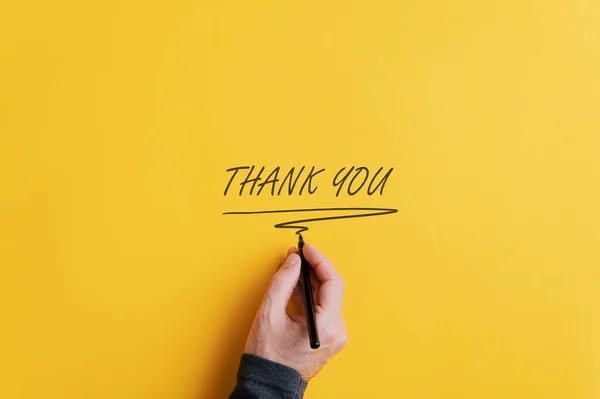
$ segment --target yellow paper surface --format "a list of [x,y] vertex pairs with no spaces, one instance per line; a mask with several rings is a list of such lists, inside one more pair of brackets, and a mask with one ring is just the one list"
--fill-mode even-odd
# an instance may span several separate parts
[[[304,236],[333,260],[347,283],[344,310],[350,343],[309,385],[306,398],[599,398],[600,388],[600,3],[591,0],[551,1],[232,1],[4,1],[0,7],[0,364],[0,398],[128,398],[225,398],[231,391],[246,335],[269,279],[296,238],[293,231],[274,229],[282,215],[221,215],[227,211],[328,207],[391,207],[399,210],[392,215],[315,223]],[[325,168],[314,194],[271,196],[267,188],[259,195],[222,195],[229,176],[225,169],[242,165]],[[382,195],[336,193],[331,179],[341,167],[394,168]]]

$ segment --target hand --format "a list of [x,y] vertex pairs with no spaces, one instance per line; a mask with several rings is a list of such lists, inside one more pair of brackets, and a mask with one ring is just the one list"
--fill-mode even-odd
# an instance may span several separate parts
[[272,279],[257,315],[246,343],[246,353],[253,354],[290,367],[298,371],[304,380],[309,380],[320,371],[327,361],[345,347],[348,338],[341,311],[344,289],[343,280],[331,262],[312,245],[305,244],[303,254],[311,266],[311,273],[314,280],[314,295],[317,326],[321,347],[315,350],[310,348],[305,316],[288,315],[286,309],[292,296],[299,300],[297,304],[304,308],[299,281],[301,266],[300,258],[295,248],[289,248],[287,259]]

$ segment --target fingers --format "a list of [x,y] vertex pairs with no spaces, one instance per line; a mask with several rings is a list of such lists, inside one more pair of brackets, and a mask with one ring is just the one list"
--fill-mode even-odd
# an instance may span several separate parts
[[314,269],[319,281],[323,282],[334,279],[340,277],[339,273],[337,271],[332,263],[319,251],[311,244],[308,243],[304,245],[303,252],[305,258],[310,264]]
[[296,254],[290,254],[277,273],[273,276],[262,306],[263,310],[267,311],[270,316],[286,316],[286,308],[289,302],[295,287],[297,286],[300,274],[300,257]]
[[296,254],[298,253],[298,249],[294,247],[290,247],[287,252],[287,256],[291,255],[292,253],[296,253]]
[[319,318],[327,324],[334,324],[341,313],[344,289],[344,281],[330,261],[311,244],[305,244],[303,250],[304,256],[313,268],[317,277],[320,282],[318,293],[319,300],[316,309]]

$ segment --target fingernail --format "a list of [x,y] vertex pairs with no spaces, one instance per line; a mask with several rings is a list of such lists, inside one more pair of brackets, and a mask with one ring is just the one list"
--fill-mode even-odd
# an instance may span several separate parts
[[300,263],[300,257],[296,254],[291,254],[287,259],[284,265],[288,267],[293,267]]

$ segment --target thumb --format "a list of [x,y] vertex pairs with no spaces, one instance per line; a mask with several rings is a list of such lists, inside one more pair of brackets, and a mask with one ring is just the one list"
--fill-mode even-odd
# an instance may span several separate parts
[[298,283],[300,274],[300,256],[294,253],[289,255],[284,263],[276,274],[272,277],[264,305],[272,311],[285,314],[286,308],[292,295],[294,289]]

